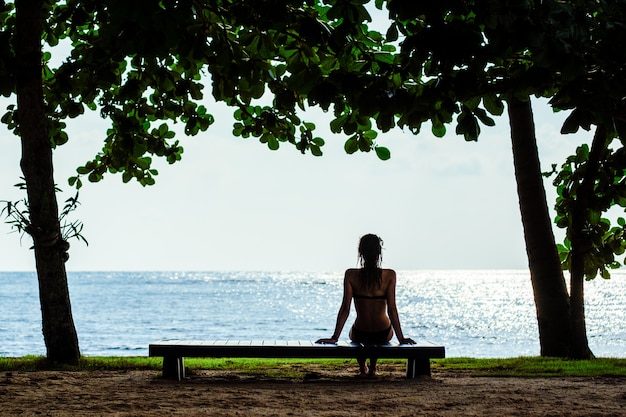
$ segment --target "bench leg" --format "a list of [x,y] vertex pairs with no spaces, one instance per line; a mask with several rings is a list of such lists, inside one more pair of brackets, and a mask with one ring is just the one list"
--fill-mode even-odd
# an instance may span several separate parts
[[414,378],[418,375],[423,375],[430,376],[431,374],[430,366],[430,362],[429,358],[408,358],[407,361],[407,367],[406,378]]
[[163,358],[163,377],[169,379],[182,380],[185,376],[184,361],[184,357],[174,357],[168,356]]

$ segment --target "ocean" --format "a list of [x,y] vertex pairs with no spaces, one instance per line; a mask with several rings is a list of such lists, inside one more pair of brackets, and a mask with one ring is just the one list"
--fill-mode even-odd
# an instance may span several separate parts
[[[86,356],[146,356],[150,342],[164,339],[277,340],[312,340],[331,336],[341,299],[343,273],[275,272],[70,272],[68,276],[73,315],[79,338],[81,353]],[[445,345],[447,357],[510,357],[539,355],[539,345],[535,309],[528,271],[398,271],[397,302],[401,323],[406,336]],[[45,355],[36,275],[32,272],[0,272],[0,356]],[[610,280],[597,279],[587,282],[585,287],[587,332],[591,349],[599,357],[626,357],[626,272],[617,271]],[[346,340],[355,314],[353,310],[340,337]]]

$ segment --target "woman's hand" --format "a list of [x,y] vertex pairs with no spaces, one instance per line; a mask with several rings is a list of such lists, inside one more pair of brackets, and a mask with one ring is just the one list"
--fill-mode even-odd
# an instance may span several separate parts
[[323,339],[319,339],[314,343],[319,344],[335,344],[337,343],[337,339],[329,338],[321,338]]
[[399,343],[402,344],[416,344],[416,343],[413,339],[409,338],[405,338],[403,337],[404,338],[399,338]]

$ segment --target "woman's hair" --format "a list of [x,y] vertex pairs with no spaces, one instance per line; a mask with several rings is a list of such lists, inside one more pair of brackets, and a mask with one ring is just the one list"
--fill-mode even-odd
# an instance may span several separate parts
[[382,260],[382,247],[383,241],[377,235],[371,234],[367,234],[361,237],[358,250],[359,252],[359,260],[362,268],[360,272],[360,279],[364,290],[375,290],[380,288],[382,281],[382,271],[380,267]]

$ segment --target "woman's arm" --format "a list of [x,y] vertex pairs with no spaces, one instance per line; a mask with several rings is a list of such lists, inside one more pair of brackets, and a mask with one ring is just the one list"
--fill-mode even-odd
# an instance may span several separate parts
[[348,278],[349,274],[347,270],[344,276],[343,297],[341,306],[337,315],[336,325],[333,334],[330,338],[326,339],[320,339],[315,342],[317,343],[328,343],[332,344],[336,343],[339,339],[342,330],[349,315],[352,299],[352,286]]
[[414,342],[413,339],[404,337],[401,326],[397,309],[395,293],[396,285],[396,273],[392,270],[388,270],[390,274],[390,279],[389,284],[387,288],[387,304],[388,314],[392,325],[396,335],[400,344],[415,344],[415,340]]

